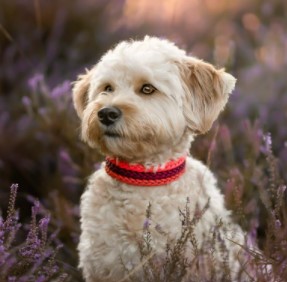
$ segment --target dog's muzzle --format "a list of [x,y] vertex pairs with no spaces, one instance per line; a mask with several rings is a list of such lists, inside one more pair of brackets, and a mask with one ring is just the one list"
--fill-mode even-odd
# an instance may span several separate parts
[[100,122],[104,125],[108,126],[113,124],[121,118],[122,114],[121,110],[115,107],[109,106],[111,107],[107,107],[101,108],[98,112],[98,118]]

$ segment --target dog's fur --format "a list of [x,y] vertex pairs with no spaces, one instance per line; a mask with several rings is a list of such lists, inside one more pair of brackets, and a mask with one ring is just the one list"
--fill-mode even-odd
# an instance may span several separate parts
[[[235,85],[236,79],[222,69],[218,70],[211,65],[188,55],[169,41],[146,36],[142,41],[122,42],[103,56],[96,66],[79,77],[74,86],[73,95],[75,108],[81,120],[81,136],[90,146],[99,150],[105,155],[114,157],[133,163],[138,163],[148,166],[160,166],[169,160],[177,158],[187,153],[194,136],[207,132],[223,109]],[[120,281],[125,275],[122,263],[136,266],[139,262],[138,242],[141,237],[146,208],[151,202],[153,224],[159,223],[162,229],[167,233],[170,240],[180,237],[181,229],[178,208],[184,209],[188,197],[190,201],[190,210],[193,214],[197,207],[203,208],[209,200],[209,207],[196,226],[195,233],[198,244],[208,237],[217,219],[221,219],[225,222],[230,222],[230,213],[224,206],[224,199],[217,186],[215,178],[206,166],[189,156],[187,160],[185,173],[177,180],[165,186],[149,187],[137,187],[120,182],[110,177],[103,168],[97,171],[90,177],[88,185],[81,199],[81,233],[79,246],[80,264],[86,281]],[[98,111],[105,106],[114,106],[120,109],[123,115],[117,123],[109,128],[98,121]],[[229,262],[232,271],[238,267],[237,257],[240,248],[227,239],[225,244],[229,250]],[[166,242],[158,232],[152,231],[154,247],[156,251],[164,253]],[[236,225],[232,225],[232,231],[225,231],[223,235],[243,243],[242,231]],[[157,89],[150,95],[146,95],[141,92],[142,85],[147,83],[152,85]],[[105,134],[107,130],[117,133],[120,137],[110,137]],[[107,84],[112,87],[108,92],[104,90]],[[219,252],[214,257],[222,260]]]

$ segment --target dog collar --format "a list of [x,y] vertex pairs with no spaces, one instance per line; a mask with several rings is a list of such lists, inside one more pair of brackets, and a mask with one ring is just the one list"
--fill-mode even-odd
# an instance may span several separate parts
[[141,186],[158,186],[168,184],[176,180],[184,173],[186,164],[186,156],[183,156],[175,160],[171,160],[167,162],[164,166],[156,167],[153,166],[148,168],[143,165],[139,164],[132,164],[122,161],[120,161],[115,158],[110,157],[106,157],[105,169],[108,175],[109,175],[117,180],[130,185]]

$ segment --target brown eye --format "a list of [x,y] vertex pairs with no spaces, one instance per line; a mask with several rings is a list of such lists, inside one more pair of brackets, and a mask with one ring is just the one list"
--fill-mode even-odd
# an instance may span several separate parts
[[111,85],[106,85],[104,89],[105,92],[113,92],[114,89],[113,88]]
[[141,92],[144,94],[149,95],[153,93],[156,89],[155,87],[150,84],[144,84],[141,89]]

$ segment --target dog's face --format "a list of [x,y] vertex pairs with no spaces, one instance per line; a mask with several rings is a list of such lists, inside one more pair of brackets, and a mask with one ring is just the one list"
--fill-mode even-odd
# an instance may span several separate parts
[[143,41],[127,42],[122,42],[114,49],[105,54],[96,66],[85,74],[80,76],[73,89],[73,97],[76,110],[82,121],[82,137],[89,145],[98,149],[104,154],[128,159],[141,158],[165,151],[179,144],[180,140],[187,134],[205,133],[210,127],[228,100],[228,94],[234,89],[235,79],[230,75],[221,70],[217,70],[212,66],[192,57],[188,57],[185,52],[167,41],[156,38],[146,37]]

